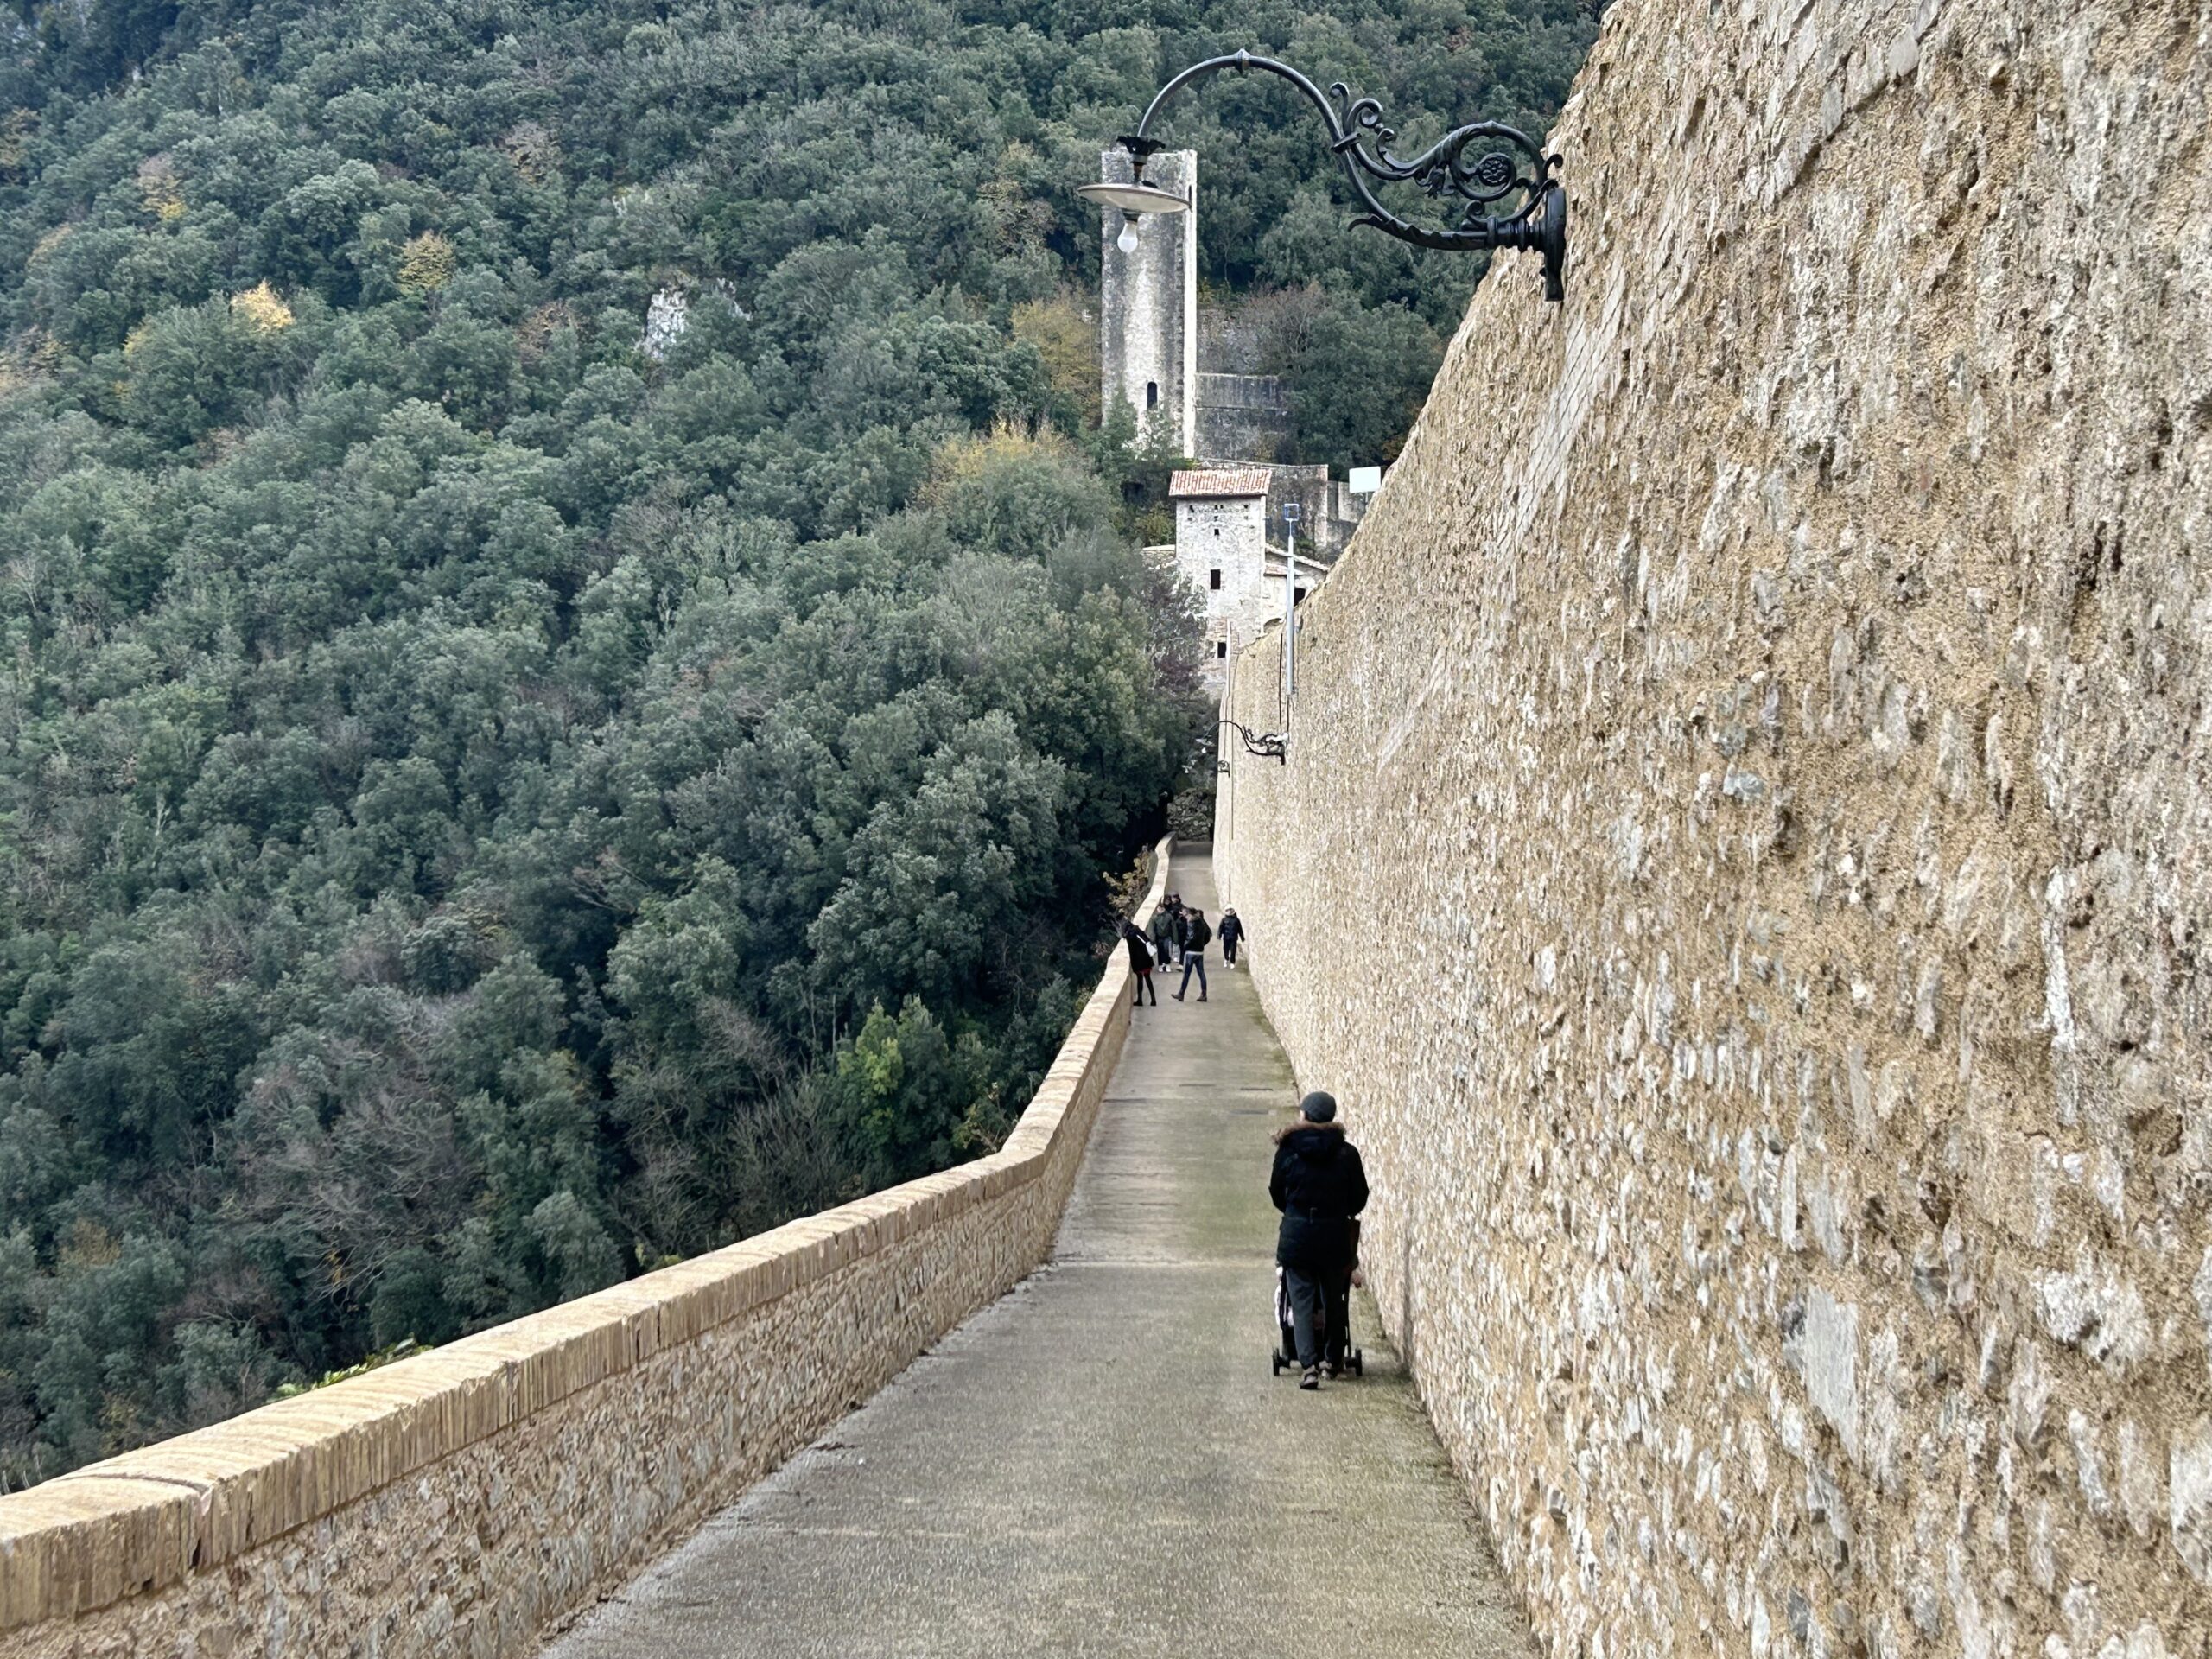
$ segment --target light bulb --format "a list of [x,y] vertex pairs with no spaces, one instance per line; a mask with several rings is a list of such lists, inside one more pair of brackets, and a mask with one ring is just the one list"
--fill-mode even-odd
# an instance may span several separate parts
[[1116,240],[1116,247],[1125,255],[1133,254],[1137,249],[1138,238],[1135,218],[1125,214],[1123,226]]

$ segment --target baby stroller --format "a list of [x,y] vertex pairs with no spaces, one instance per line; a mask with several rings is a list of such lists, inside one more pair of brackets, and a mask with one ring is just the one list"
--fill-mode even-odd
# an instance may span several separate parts
[[[1294,1319],[1284,1269],[1278,1265],[1275,1278],[1274,1308],[1279,1338],[1271,1357],[1272,1373],[1279,1376],[1286,1369],[1298,1370]],[[1363,1376],[1363,1351],[1351,1344],[1348,1329],[1344,1339],[1344,1370],[1353,1376]],[[1325,1328],[1320,1333],[1323,1352],[1326,1352],[1328,1334]]]

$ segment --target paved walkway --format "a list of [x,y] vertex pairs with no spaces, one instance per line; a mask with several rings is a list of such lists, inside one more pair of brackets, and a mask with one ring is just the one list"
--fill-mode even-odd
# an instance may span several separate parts
[[[1112,1083],[1052,1264],[950,1335],[885,1389],[550,1646],[549,1659],[706,1659],[706,1656],[922,1656],[1337,1655],[1530,1659],[1535,1651],[1484,1539],[1368,1308],[1354,1313],[1368,1372],[1307,1394],[1270,1373],[1273,1213],[1265,1196],[1269,1130],[1291,1110],[1291,1076],[1245,974],[1224,970],[1214,951],[1211,1000],[1142,1009]],[[1216,914],[1204,853],[1178,862],[1171,887]]]

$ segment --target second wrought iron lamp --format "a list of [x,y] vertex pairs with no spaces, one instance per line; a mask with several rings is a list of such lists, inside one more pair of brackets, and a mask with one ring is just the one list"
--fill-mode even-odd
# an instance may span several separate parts
[[[1331,144],[1364,210],[1355,219],[1414,245],[1448,250],[1526,249],[1541,256],[1546,300],[1563,301],[1567,241],[1566,193],[1555,175],[1560,162],[1525,133],[1501,123],[1478,122],[1456,128],[1417,156],[1402,159],[1391,151],[1396,133],[1382,124],[1382,106],[1374,98],[1353,98],[1345,83],[1334,83],[1326,93],[1302,73],[1280,61],[1243,51],[1192,65],[1169,80],[1154,98],[1134,132],[1117,140],[1132,158],[1132,182],[1084,185],[1077,194],[1129,215],[1120,242],[1125,252],[1133,249],[1135,216],[1184,212],[1189,205],[1181,196],[1144,184],[1144,166],[1165,144],[1149,135],[1155,118],[1172,96],[1222,71],[1262,71],[1287,79],[1312,102],[1328,127]],[[1437,227],[1409,221],[1389,211],[1375,194],[1375,184],[1408,182],[1458,208],[1457,222]]]

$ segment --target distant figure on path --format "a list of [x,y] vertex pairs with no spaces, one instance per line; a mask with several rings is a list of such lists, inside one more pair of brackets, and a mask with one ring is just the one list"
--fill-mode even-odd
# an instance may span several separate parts
[[[1337,1102],[1325,1091],[1313,1091],[1302,1098],[1299,1122],[1278,1132],[1269,1197],[1281,1213],[1276,1260],[1283,1269],[1292,1306],[1301,1389],[1318,1389],[1324,1363],[1332,1379],[1341,1374],[1346,1351],[1351,1283],[1357,1254],[1356,1218],[1368,1200],[1369,1190],[1360,1155],[1336,1120]],[[1316,1333],[1317,1319],[1325,1336],[1326,1352]]]
[[1236,965],[1240,944],[1244,935],[1243,925],[1233,907],[1225,909],[1217,934],[1222,947],[1225,963],[1233,969]]
[[1212,938],[1212,931],[1201,910],[1193,907],[1187,913],[1185,923],[1182,958],[1184,969],[1182,983],[1175,995],[1176,1000],[1184,1000],[1193,969],[1197,973],[1200,986],[1200,1002],[1206,1001],[1208,990],[1204,958],[1205,948]]
[[1157,996],[1153,980],[1154,957],[1151,946],[1144,933],[1126,918],[1121,924],[1121,935],[1127,949],[1133,976],[1133,1006],[1142,1007],[1148,993],[1153,1005],[1156,1007]]

